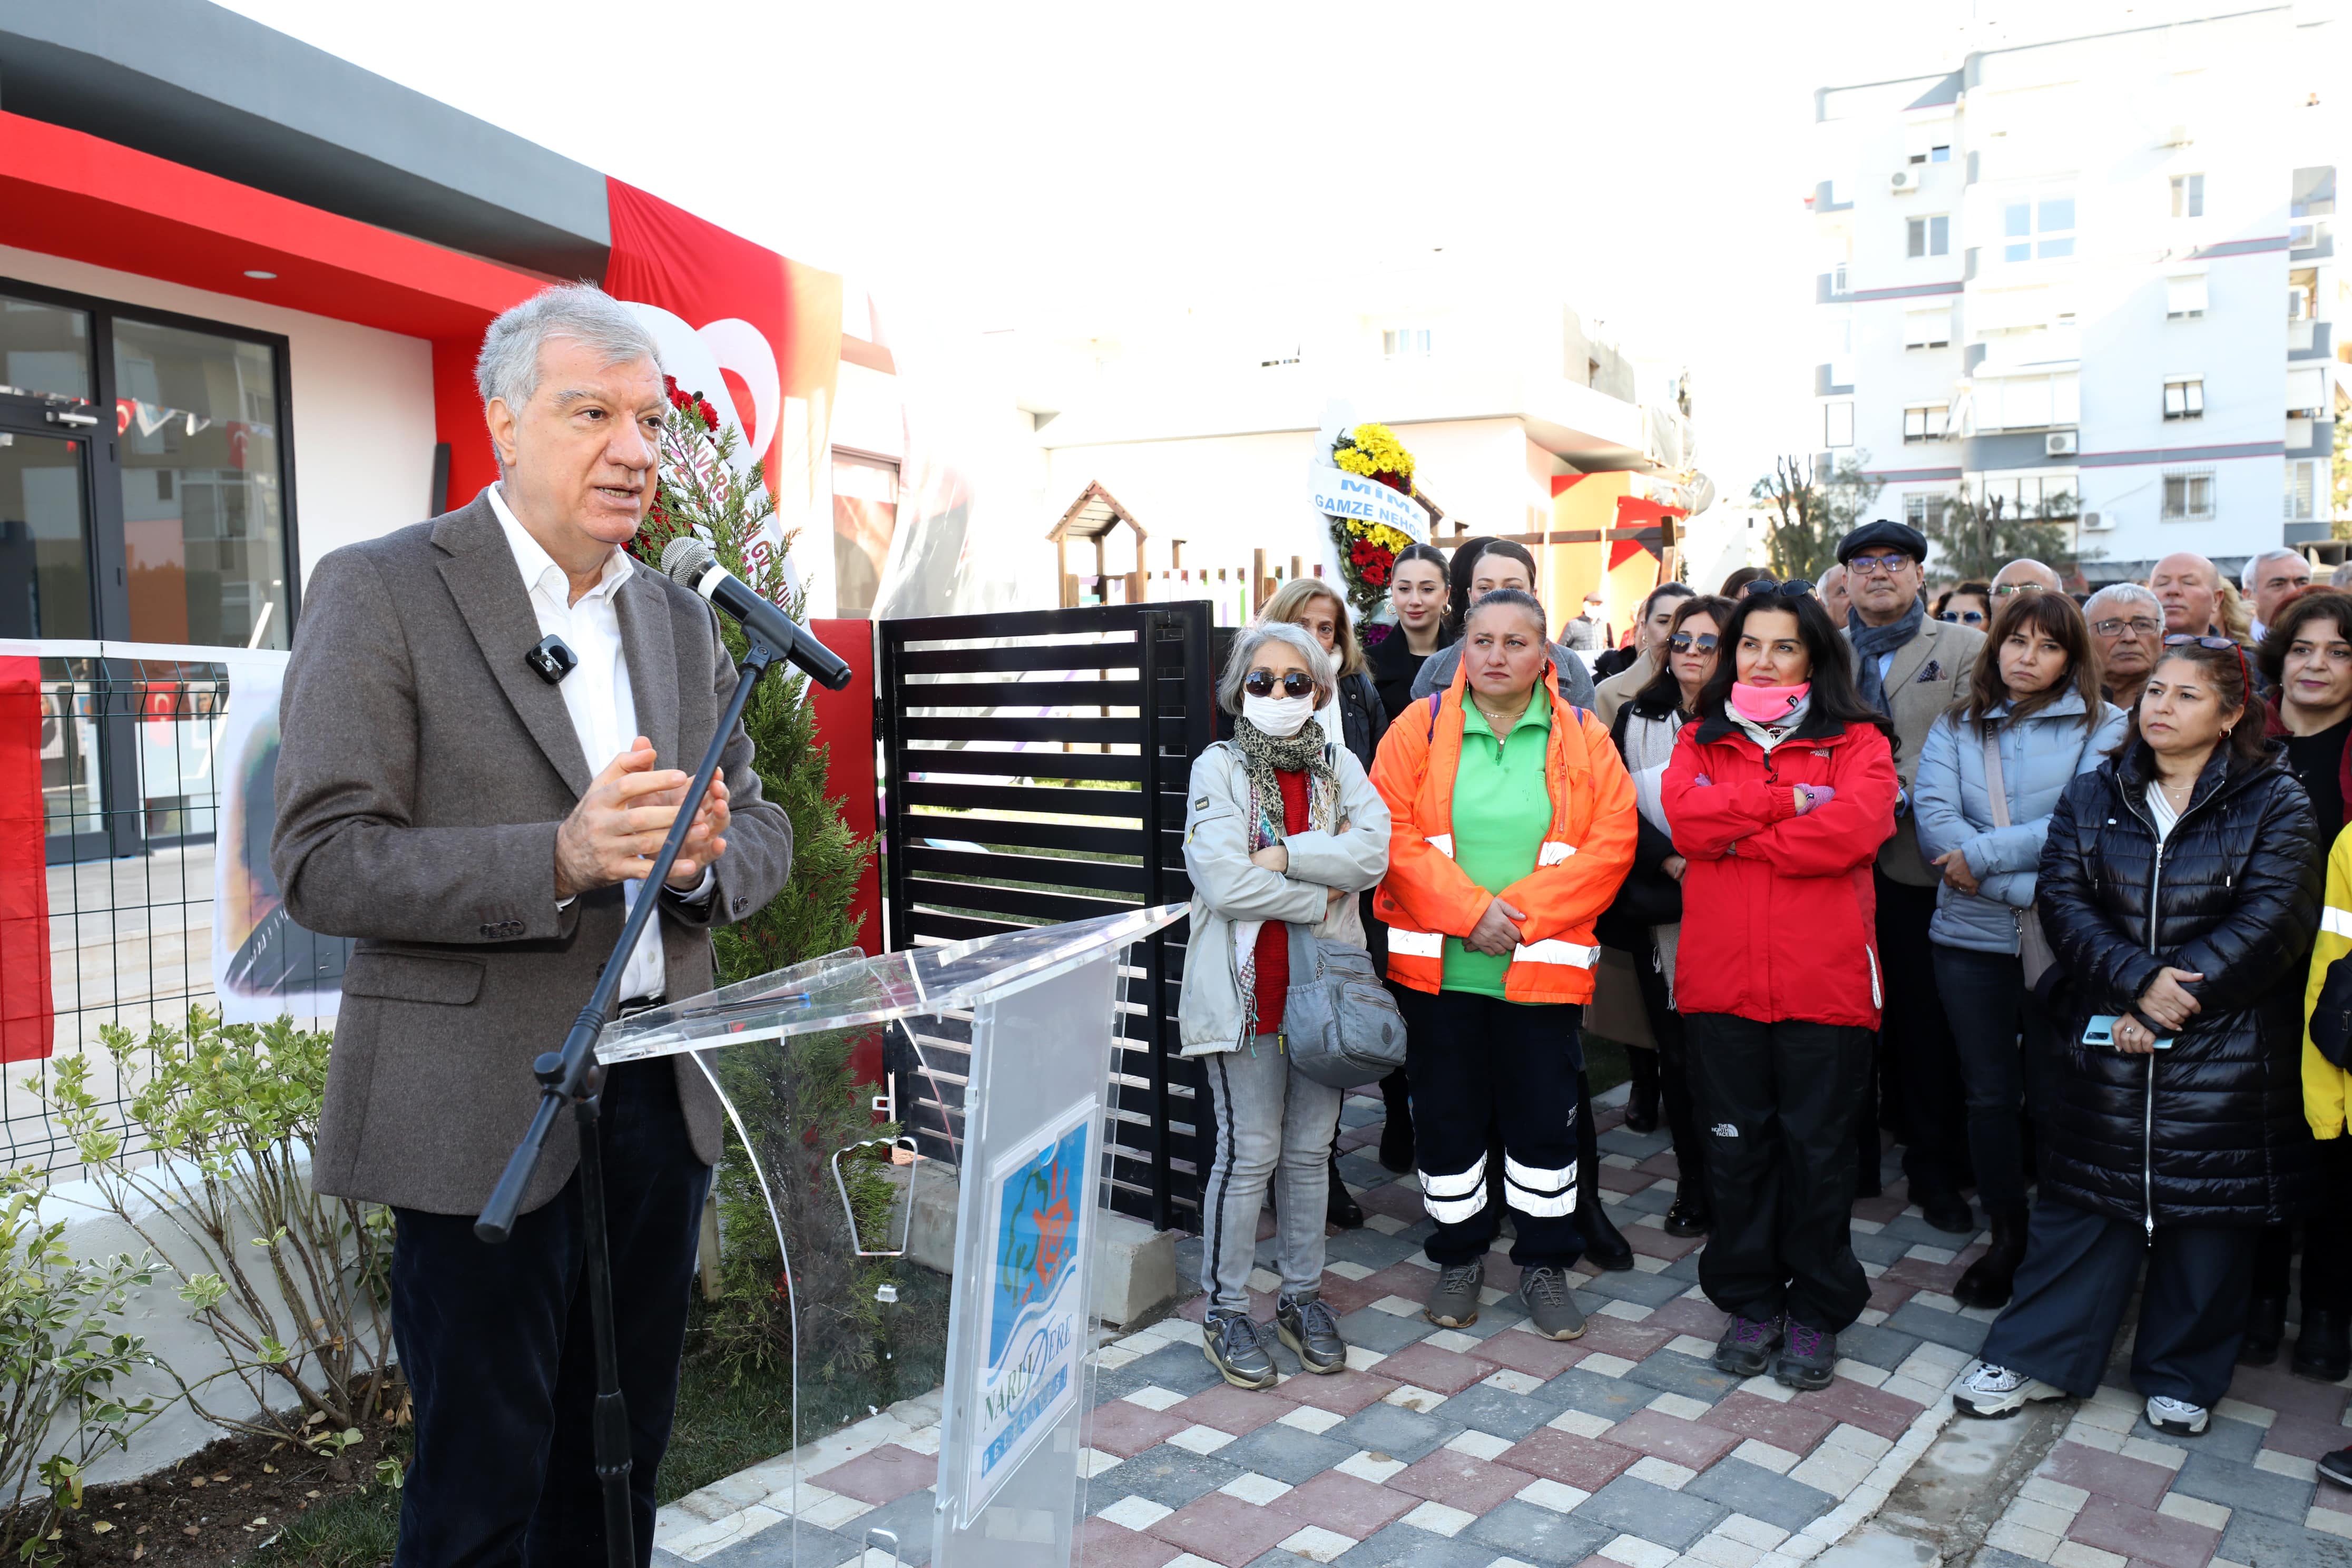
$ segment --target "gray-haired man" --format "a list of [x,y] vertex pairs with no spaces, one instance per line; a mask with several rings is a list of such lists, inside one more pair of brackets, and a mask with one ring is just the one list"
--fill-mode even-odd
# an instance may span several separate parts
[[[710,989],[712,925],[743,918],[777,894],[790,868],[789,823],[761,791],[740,726],[666,886],[642,883],[683,798],[684,771],[711,741],[734,675],[709,606],[625,552],[652,502],[665,395],[654,342],[624,308],[587,285],[548,289],[492,323],[477,370],[501,480],[459,510],[324,556],[311,574],[285,687],[272,862],[296,919],[315,931],[360,939],[346,974],[313,1173],[321,1193],[392,1205],[398,1223],[389,1286],[400,1363],[413,1393],[417,1450],[403,1495],[397,1568],[460,1563],[596,1563],[605,1556],[599,1489],[592,1461],[593,1376],[572,1138],[553,1138],[508,1245],[479,1243],[471,1225],[540,1099],[531,1059],[561,1043],[639,897],[658,898],[659,914],[629,958],[620,992],[623,1013]],[[630,1418],[637,1563],[651,1557],[656,1474],[670,1432],[698,1216],[719,1146],[719,1106],[690,1058],[607,1068],[601,1120],[622,1383]],[[562,637],[578,662],[551,683],[525,658],[547,637]]]
[[2166,631],[2166,606],[2152,590],[2137,584],[2116,582],[2094,593],[2083,606],[2100,660],[2103,687],[2107,700],[2128,712],[2134,709],[2156,662]]

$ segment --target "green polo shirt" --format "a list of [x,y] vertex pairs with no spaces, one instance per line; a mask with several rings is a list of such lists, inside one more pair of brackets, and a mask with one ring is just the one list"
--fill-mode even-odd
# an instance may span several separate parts
[[[1465,700],[1463,742],[1454,787],[1452,818],[1455,863],[1471,880],[1494,894],[1532,873],[1554,816],[1545,776],[1551,713],[1548,694],[1539,688],[1521,718],[1506,737],[1498,739],[1475,704]],[[1443,988],[1503,997],[1510,957],[1471,951],[1459,937],[1447,936],[1444,947]]]

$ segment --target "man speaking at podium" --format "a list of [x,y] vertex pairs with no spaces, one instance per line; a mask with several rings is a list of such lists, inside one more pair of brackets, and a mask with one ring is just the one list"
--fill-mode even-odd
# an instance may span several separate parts
[[[310,579],[284,690],[272,863],[295,919],[318,932],[359,938],[345,976],[312,1180],[321,1193],[394,1205],[398,1224],[390,1279],[396,1346],[413,1395],[416,1451],[404,1493],[397,1568],[465,1564],[591,1565],[604,1561],[600,1495],[591,1457],[594,1374],[573,1135],[552,1136],[509,1243],[484,1245],[471,1227],[541,1098],[533,1058],[562,1046],[638,897],[660,900],[621,984],[619,1015],[708,992],[714,981],[710,928],[760,910],[785,883],[793,844],[783,812],[764,798],[740,725],[666,886],[641,886],[735,680],[712,611],[695,595],[633,562],[625,549],[652,504],[665,396],[655,342],[627,310],[592,286],[554,287],[501,315],[488,331],[476,373],[501,479],[458,510],[324,556]],[[693,1059],[684,1055],[608,1068],[600,1119],[621,1372],[631,1426],[636,1561],[651,1553],[656,1475],[671,1427],[699,1215],[720,1145],[720,1107]]]

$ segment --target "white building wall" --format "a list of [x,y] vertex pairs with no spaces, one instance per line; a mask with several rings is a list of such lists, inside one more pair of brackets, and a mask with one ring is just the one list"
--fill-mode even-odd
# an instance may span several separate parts
[[337,546],[383,534],[427,517],[436,436],[428,341],[24,250],[0,246],[0,277],[92,296],[118,305],[166,310],[283,335],[289,340],[297,565],[305,582],[317,559]]

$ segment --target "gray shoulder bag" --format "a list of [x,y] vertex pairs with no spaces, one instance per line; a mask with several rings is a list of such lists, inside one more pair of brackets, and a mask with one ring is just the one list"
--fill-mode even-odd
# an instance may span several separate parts
[[1285,996],[1282,1035],[1295,1069],[1321,1084],[1344,1089],[1375,1081],[1406,1064],[1405,1026],[1401,1014],[1363,947],[1316,936],[1308,926],[1294,923],[1287,926],[1290,984]]
[[[2014,910],[2023,979],[2028,990],[2033,989],[2044,973],[2055,965],[2054,954],[2044,935],[2035,909]],[[2012,826],[2008,805],[1997,731],[1979,721],[1982,736],[1985,771],[1994,826],[2006,829]]]

